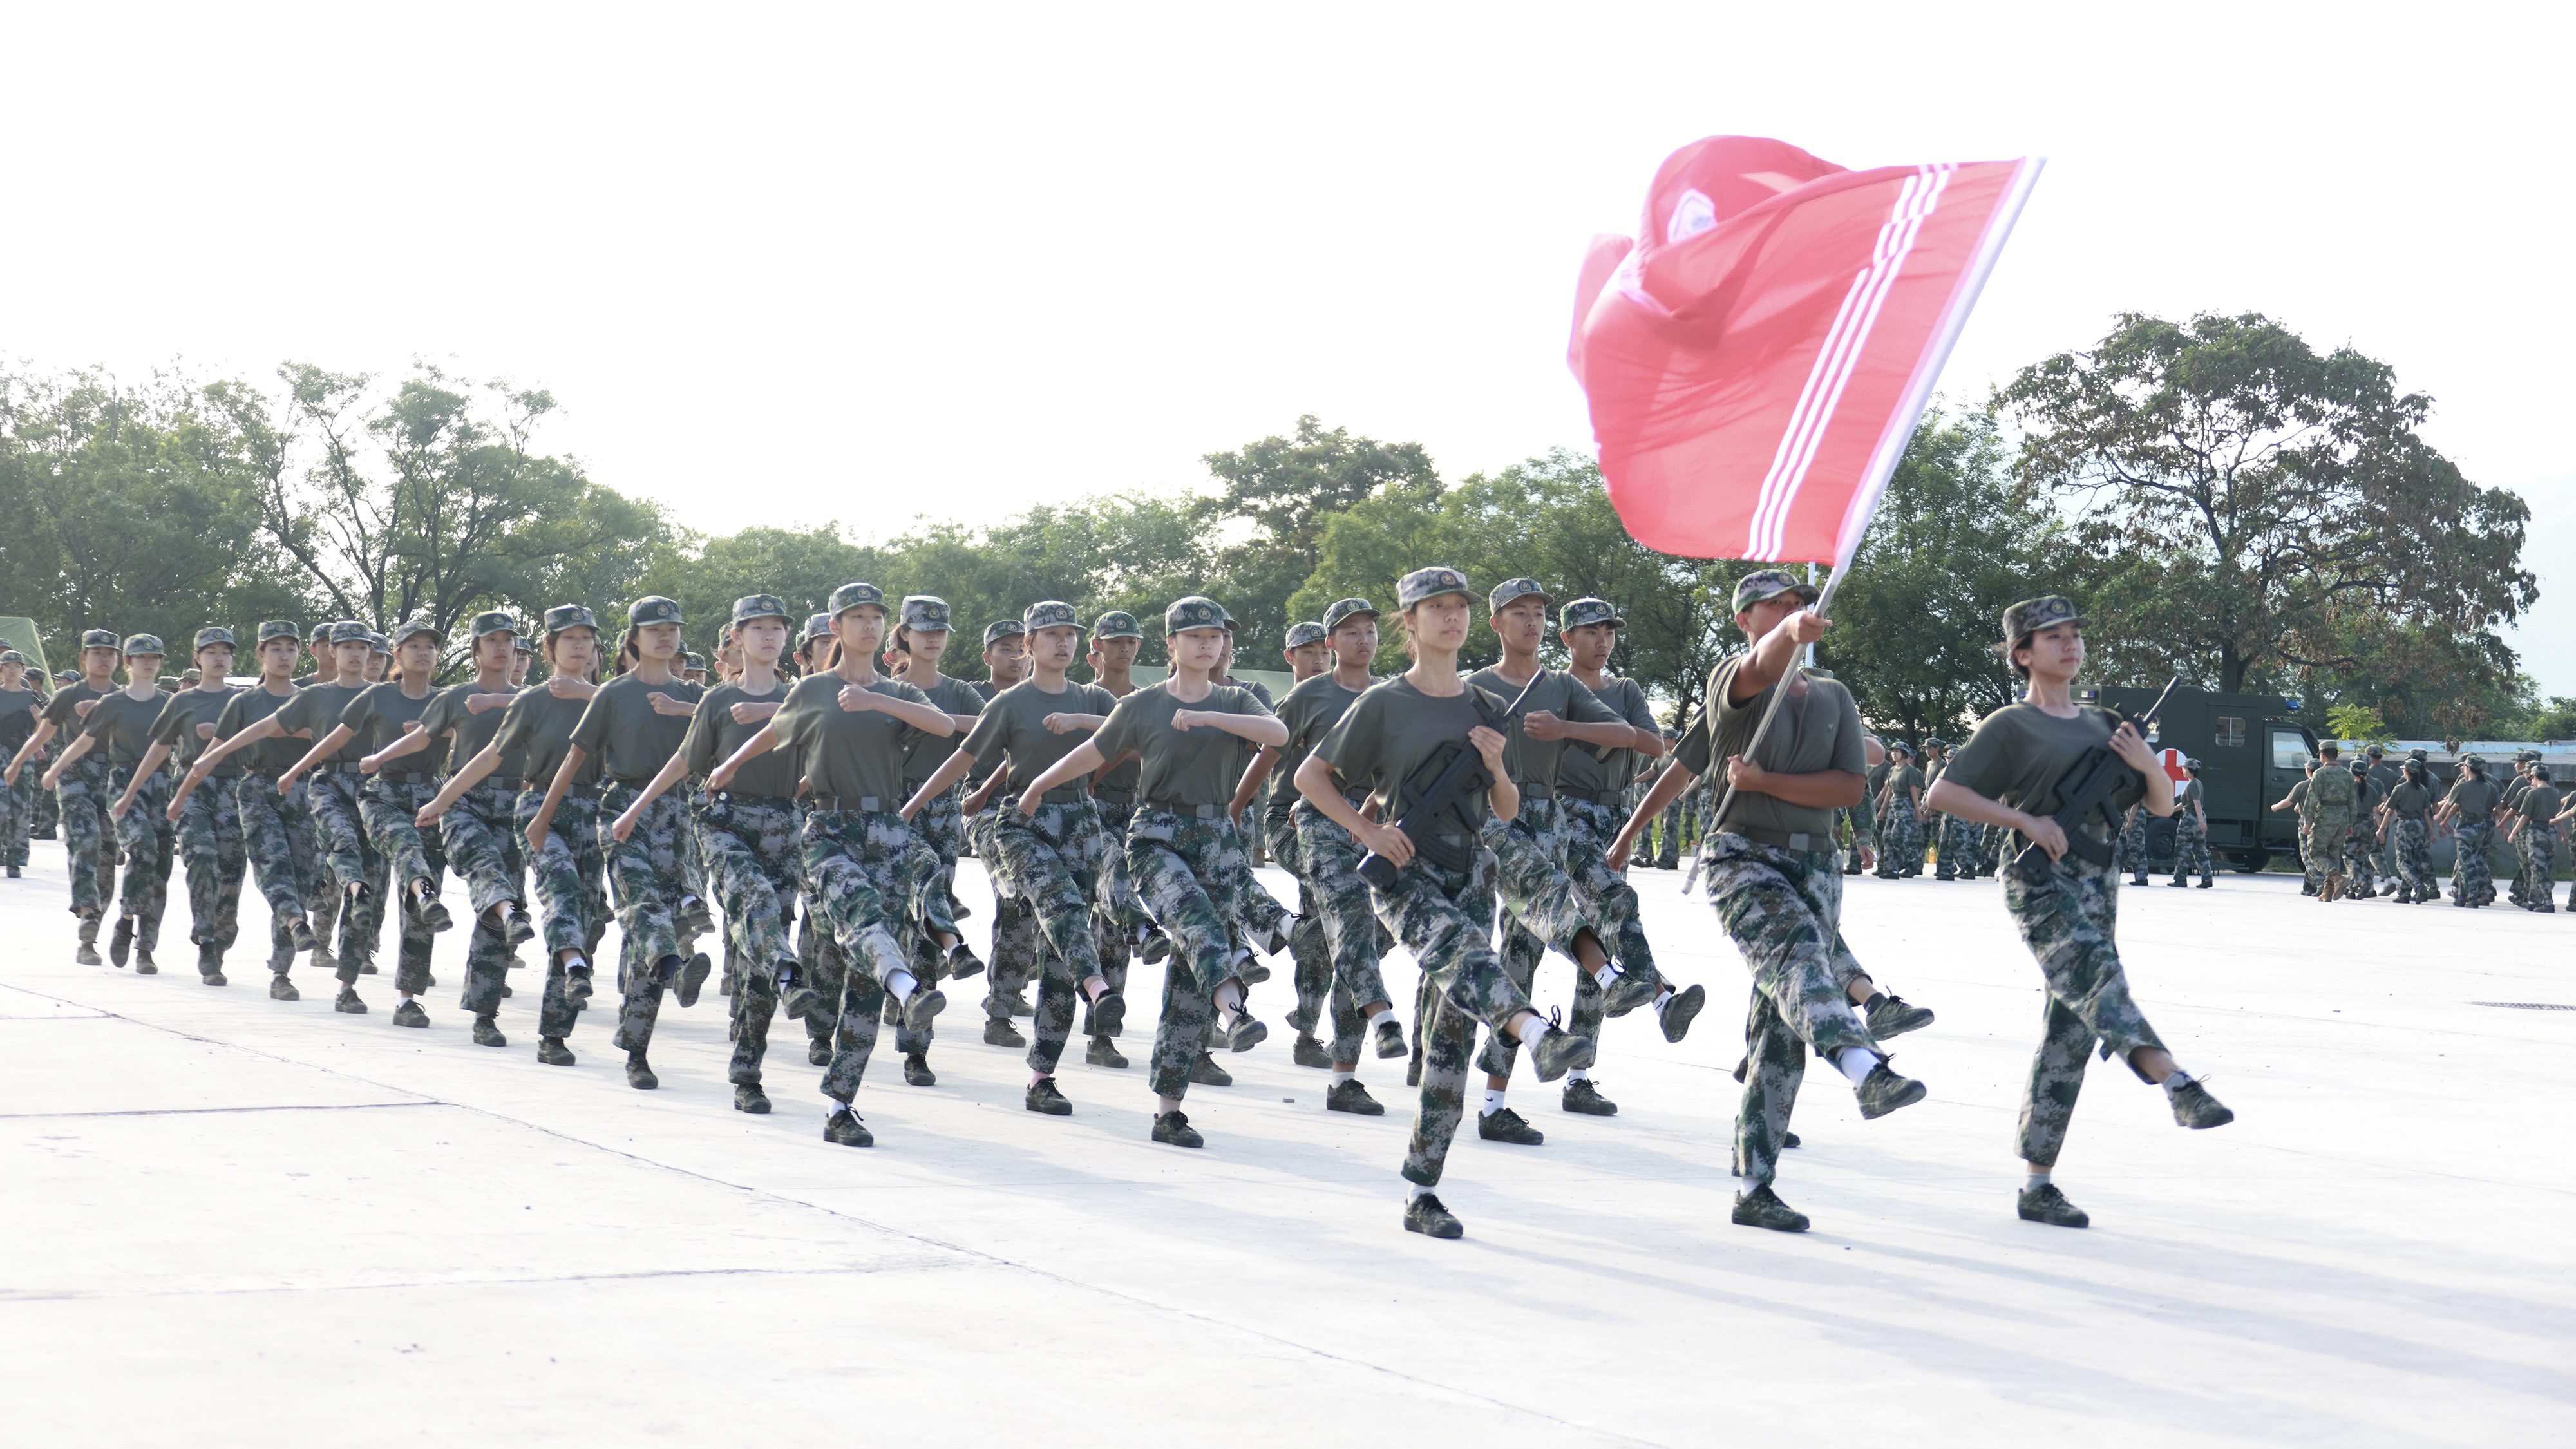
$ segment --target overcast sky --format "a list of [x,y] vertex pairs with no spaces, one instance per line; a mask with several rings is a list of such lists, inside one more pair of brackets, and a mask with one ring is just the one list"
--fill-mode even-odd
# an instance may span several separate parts
[[[1450,478],[1590,438],[1563,356],[1577,258],[1594,232],[1630,232],[1658,160],[1707,133],[1770,134],[1846,166],[2046,154],[2050,165],[1943,382],[1966,399],[2025,362],[2099,338],[2114,312],[2265,311],[2323,346],[2351,343],[2438,400],[2429,436],[2481,483],[2528,486],[2544,515],[2529,559],[2549,588],[2576,512],[2565,431],[2572,377],[2567,7],[2191,6],[1402,6],[991,7],[18,7],[0,110],[14,164],[0,352],[40,366],[190,367],[265,377],[281,358],[387,373],[414,359],[552,388],[565,410],[540,442],[701,529],[838,519],[865,537],[924,515],[986,521],[1047,497],[1196,484],[1200,455],[1290,428],[1301,412],[1381,438],[1421,440]],[[2519,640],[2544,685],[2576,694],[2576,604],[2552,600]]]

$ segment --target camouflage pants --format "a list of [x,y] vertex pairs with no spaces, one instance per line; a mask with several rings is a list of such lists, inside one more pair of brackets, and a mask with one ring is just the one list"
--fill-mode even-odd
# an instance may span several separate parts
[[2069,852],[2035,880],[2018,868],[2003,872],[2005,904],[2017,930],[2040,966],[2047,997],[2042,1038],[2026,1084],[2020,1117],[2018,1151],[2023,1160],[2047,1169],[2057,1161],[2086,1071],[2088,1050],[2097,1044],[2104,1060],[2163,1045],[2132,999],[2115,943],[2118,874],[2092,865]]
[[[54,839],[59,838],[60,802],[56,792],[33,787],[31,776],[22,771],[22,783],[27,784],[32,791],[31,835],[35,838]],[[31,763],[30,768],[41,774],[41,767]]]
[[22,770],[16,784],[0,783],[0,865],[23,867],[29,863],[29,841],[33,824],[36,790],[33,770]]
[[2303,868],[2309,885],[2318,891],[2322,890],[2329,875],[2341,873],[2343,846],[2351,825],[2347,818],[2330,819],[2302,824],[2300,843]]
[[183,857],[191,914],[191,941],[228,950],[238,937],[238,908],[248,862],[238,801],[231,780],[210,780],[189,795],[178,828],[178,844]]
[[522,887],[516,867],[516,789],[487,782],[463,793],[438,820],[439,838],[448,864],[467,885],[473,917],[469,939],[465,982],[460,1005],[473,1015],[486,1016],[496,1013],[511,962],[506,908],[521,903]]
[[70,885],[70,910],[84,921],[101,919],[115,890],[120,853],[118,827],[106,816],[106,807],[114,800],[109,765],[94,752],[76,761],[59,777],[56,789],[59,812],[59,832],[65,844]]
[[2133,884],[2145,884],[2151,865],[2152,813],[2141,807],[2132,812],[2117,844],[2114,863],[2115,868],[2125,868]]
[[1033,1072],[1053,1073],[1070,1034],[1084,983],[1103,973],[1093,929],[1092,906],[1109,843],[1095,807],[1086,796],[1066,801],[1040,803],[1026,816],[1015,807],[1004,809],[990,827],[988,862],[1007,880],[1016,905],[1026,907],[1043,943],[1039,986],[1027,1063]]
[[[1001,866],[1001,852],[993,835],[1003,807],[989,805],[966,819],[965,828],[970,847],[984,865],[993,893],[995,911],[988,958],[988,990],[984,1003],[989,1020],[1008,1022],[1012,1003],[1022,1000],[1029,979],[1040,974],[1041,936],[1034,907],[1016,896]],[[1093,914],[1096,953],[1099,919],[1093,906],[1085,905]],[[1123,985],[1123,974],[1115,980]]]
[[[1337,977],[1328,918],[1332,911],[1306,863],[1300,827],[1293,811],[1265,815],[1263,823],[1271,858],[1297,880],[1299,895],[1298,920],[1290,935],[1296,1004],[1288,1014],[1288,1023],[1304,1036],[1316,1036],[1318,1027],[1330,1020],[1333,1058],[1337,1063],[1356,1062],[1363,1022],[1347,987]],[[1378,928],[1368,909],[1364,885],[1354,902],[1372,942]],[[1348,1054],[1344,1054],[1346,1027]]]
[[[542,848],[529,854],[532,885],[540,911],[547,958],[547,979],[540,1003],[540,1033],[558,1039],[569,1035],[581,1008],[567,993],[568,982],[561,953],[573,949],[596,968],[597,947],[611,918],[600,846],[600,801],[595,795],[567,793],[559,802]],[[524,844],[528,827],[544,799],[547,786],[533,782],[514,797],[512,815],[514,829]]]
[[301,783],[281,797],[273,776],[248,774],[233,782],[237,813],[249,865],[271,914],[272,969],[291,964],[292,923],[305,918],[312,873],[320,863],[313,857],[311,824]]
[[[326,893],[339,920],[340,980],[355,981],[359,963],[373,958],[381,938],[384,901],[389,882],[390,865],[366,832],[360,798],[361,775],[336,768],[315,771],[302,782],[325,872]],[[368,894],[354,901],[347,896],[350,885],[366,884]],[[316,919],[317,937],[325,921]]]
[[1921,869],[1923,849],[1919,822],[1911,798],[1894,795],[1882,816],[1880,824],[1880,857],[1876,874],[1883,878],[1918,875]]
[[[1624,972],[1659,982],[1663,980],[1642,927],[1640,899],[1623,874],[1608,867],[1608,850],[1625,821],[1609,807],[1576,797],[1560,796],[1557,801],[1562,820],[1559,832],[1561,869],[1576,889],[1589,896],[1595,917],[1608,928],[1601,945]],[[1588,973],[1577,972],[1571,1027],[1575,1034],[1598,1039],[1604,1016],[1606,995]]]
[[612,783],[603,790],[601,802],[601,846],[621,935],[619,976],[622,1004],[614,1045],[633,1053],[648,1051],[665,990],[676,983],[686,955],[676,926],[676,911],[684,890],[681,840],[687,826],[685,796],[668,790],[646,805],[628,838],[619,842],[606,826],[634,804],[641,792],[634,784]]
[[793,801],[785,798],[720,795],[711,797],[698,813],[695,830],[706,871],[706,884],[723,912],[728,943],[744,967],[732,1000],[731,1035],[734,1043],[727,1079],[737,1085],[759,1085],[768,1037],[780,996],[778,970],[798,961],[787,930],[801,879],[798,817]]
[[801,833],[802,892],[810,918],[818,922],[836,950],[817,953],[816,987],[837,1003],[831,1060],[822,1079],[825,1094],[845,1102],[854,1099],[878,1034],[879,1017],[891,996],[883,986],[896,972],[912,970],[917,897],[932,875],[923,867],[929,853],[902,817],[893,811],[808,811]]
[[1661,869],[1678,870],[1688,791],[1670,802],[1660,813],[1655,823],[1654,863]]
[[1719,920],[1753,975],[1747,1032],[1747,1076],[1736,1122],[1733,1159],[1736,1176],[1771,1182],[1805,1068],[1806,1048],[1828,1058],[1848,1046],[1878,1050],[1846,992],[1859,970],[1838,931],[1843,879],[1830,852],[1796,852],[1722,831],[1707,848],[1708,895]]
[[[135,922],[134,944],[139,951],[149,952],[157,946],[159,930],[166,909],[169,881],[177,858],[177,828],[165,814],[175,783],[166,772],[156,771],[138,785],[133,803],[118,823],[118,839],[124,853],[125,873],[120,901],[120,915]],[[112,802],[132,775],[131,767],[120,766],[111,768],[108,799]]]
[[1937,814],[1932,819],[1937,879],[1948,880],[1972,876],[1976,868],[1975,838],[1978,828],[1975,824],[1951,815]]
[[1365,852],[1352,835],[1303,800],[1292,809],[1296,870],[1313,891],[1332,966],[1333,986],[1328,999],[1333,1019],[1332,1055],[1337,1064],[1357,1062],[1365,1023],[1361,1009],[1392,999],[1382,975],[1382,958],[1393,942],[1377,913],[1371,889],[1357,871]]
[[417,812],[439,793],[436,781],[376,778],[361,788],[360,811],[369,839],[391,875],[398,940],[396,990],[415,994],[429,989],[434,933],[422,919],[413,883],[425,881],[428,899],[439,895],[447,861],[443,845],[436,835],[424,835],[416,823]]
[[2453,890],[2454,898],[2472,906],[2491,902],[2495,897],[2488,854],[2494,827],[2488,822],[2462,819],[2457,828]]
[[[913,831],[936,857],[934,881],[924,886],[921,899],[921,918],[928,929],[956,934],[958,920],[965,913],[954,891],[955,868],[966,844],[960,798],[953,788],[927,802],[911,822]],[[906,782],[906,799],[923,782]]]
[[[1423,1069],[1415,1119],[1401,1173],[1409,1182],[1436,1187],[1465,1109],[1465,1089],[1479,1022],[1499,1031],[1523,1011],[1533,1010],[1527,996],[1512,984],[1490,942],[1495,906],[1493,855],[1479,849],[1467,873],[1448,872],[1418,856],[1401,870],[1391,891],[1368,887],[1378,918],[1397,941],[1413,954],[1422,971],[1421,1018]],[[1486,822],[1489,838],[1497,822]]]
[[2554,909],[2554,873],[2557,839],[2554,827],[2527,825],[2521,833],[2529,866],[2526,890],[2527,903],[2535,907]]
[[[1495,881],[1504,914],[1500,960],[1510,981],[1523,995],[1533,995],[1536,968],[1545,948],[1576,961],[1577,935],[1589,931],[1607,952],[1622,944],[1603,901],[1572,873],[1586,855],[1604,876],[1617,880],[1599,851],[1587,851],[1564,826],[1557,799],[1524,799],[1513,821],[1488,823],[1484,838],[1496,861]],[[1602,1013],[1601,994],[1590,974],[1577,967],[1574,1032],[1597,1039]],[[1490,1077],[1509,1079],[1519,1045],[1505,1033],[1489,1033],[1478,1064]],[[1650,956],[1639,969],[1657,981]],[[1617,881],[1633,911],[1635,893]]]
[[2344,855],[2347,889],[2356,900],[2376,892],[2376,829],[2366,820],[2357,821],[2347,830],[2344,840]]
[[[1124,844],[1137,807],[1132,804],[1094,798],[1108,842],[1108,852],[1102,871],[1095,911],[1095,940],[1101,956],[1103,974],[1113,989],[1124,993],[1128,978],[1133,929],[1150,918],[1145,915],[1128,878]],[[1086,1007],[1084,1034],[1095,1035]]]
[[2213,862],[2207,843],[2206,826],[2189,811],[2178,812],[2176,819],[2176,853],[2173,879],[2180,881],[2196,873],[2205,881],[2211,879]]
[[1124,851],[1128,872],[1144,907],[1172,940],[1174,953],[1166,966],[1162,1005],[1149,1071],[1149,1085],[1158,1096],[1179,1099],[1187,1093],[1191,1068],[1206,1045],[1215,1024],[1214,992],[1238,973],[1240,893],[1248,877],[1248,861],[1240,833],[1221,808],[1206,818],[1140,806],[1131,824]]
[[2401,886],[2401,898],[2428,901],[2438,899],[2440,891],[2430,860],[2427,823],[2423,820],[2402,818],[2394,819],[2391,834]]

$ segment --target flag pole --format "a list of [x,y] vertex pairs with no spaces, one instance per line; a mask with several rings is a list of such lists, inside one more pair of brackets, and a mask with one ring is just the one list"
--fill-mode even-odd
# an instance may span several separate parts
[[[1856,519],[1849,520],[1837,545],[1837,559],[1821,592],[1807,612],[1821,617],[1849,571],[1860,541],[1881,504],[1887,483],[1927,408],[1933,387],[2045,163],[2045,157],[2025,157],[1989,223],[1911,380],[1903,404],[1896,410],[1868,464]],[[1771,698],[1741,756],[1754,758],[1780,708],[1804,669],[1795,650],[1785,671],[1771,690]],[[1699,842],[1702,853],[1736,792],[1730,779]],[[1691,878],[1684,882],[1685,895],[1699,872],[1695,861]],[[1723,771],[1726,760],[1716,759],[1715,767]]]

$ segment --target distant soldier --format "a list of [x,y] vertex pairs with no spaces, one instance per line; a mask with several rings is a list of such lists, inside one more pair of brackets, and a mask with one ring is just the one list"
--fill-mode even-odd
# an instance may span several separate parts
[[2420,758],[2410,758],[2403,767],[2401,781],[2381,805],[2379,813],[2395,859],[2398,878],[2397,899],[2401,904],[2437,900],[2440,892],[2432,871],[2429,854],[2429,814],[2435,802],[2428,767]]
[[[2275,812],[2286,810],[2301,811],[2317,768],[2315,760],[2310,759],[2303,766],[2305,778],[2293,786],[2284,799],[2268,807]],[[2303,879],[2302,895],[2314,896],[2322,890],[2321,874],[2312,858],[2302,853]]]
[[2377,853],[2376,807],[2385,800],[2385,793],[2377,788],[2365,761],[2357,759],[2349,766],[2356,798],[2351,825],[2345,838],[2344,851],[2348,881],[2341,898],[2348,900],[2367,900],[2377,897],[2375,857]]
[[2522,843],[2524,859],[2528,862],[2525,908],[2538,913],[2554,913],[2554,869],[2556,848],[2563,829],[2558,822],[2564,797],[2554,786],[2544,764],[2535,758],[2526,765],[2528,784],[2520,798],[2512,825]]
[[[1976,827],[1965,820],[1937,812],[1928,812],[1924,823],[1936,855],[1935,880],[1972,879],[1971,839]],[[1938,737],[1927,737],[1923,743],[1925,758],[1923,772],[1926,788],[1936,784],[1948,766],[1948,743]]]
[[2452,898],[2456,907],[2477,908],[2489,904],[2495,899],[2487,850],[2493,833],[2492,816],[2502,794],[2488,777],[2483,759],[2473,754],[2461,757],[2462,772],[2440,805],[2435,823],[2454,823],[2457,837]]
[[2332,740],[2319,745],[2321,760],[2308,782],[2309,790],[2299,806],[2303,827],[2301,846],[2303,858],[2314,863],[2311,870],[2323,872],[2318,899],[2330,902],[2341,898],[2345,877],[2341,852],[2357,812],[2356,780],[2340,759],[2339,745]]
[[1886,775],[1875,799],[1883,825],[1881,853],[1877,875],[1889,879],[1920,875],[1923,849],[1920,825],[1920,810],[1924,782],[1922,774],[1914,767],[1914,751],[1902,741],[1890,743]]
[[2143,886],[2149,884],[2152,840],[2151,836],[2152,818],[2142,807],[2133,806],[2127,815],[2117,848],[2119,864],[2124,864],[2130,874],[2130,884]]
[[[2374,743],[2365,748],[2374,800],[2383,805],[2403,781],[2403,774],[2398,765],[2387,760],[2382,746]],[[2401,892],[2401,870],[2397,857],[2398,845],[2394,831],[2383,831],[2374,856],[2376,868],[2386,881],[2380,892],[2383,896]]]
[[2190,777],[2180,790],[2177,800],[2175,859],[2173,879],[2168,883],[2175,888],[2186,888],[2188,876],[2197,868],[2200,888],[2213,888],[2212,862],[2207,843],[2207,824],[2205,808],[2205,788],[2199,777],[2201,761],[2187,758],[2184,765]]

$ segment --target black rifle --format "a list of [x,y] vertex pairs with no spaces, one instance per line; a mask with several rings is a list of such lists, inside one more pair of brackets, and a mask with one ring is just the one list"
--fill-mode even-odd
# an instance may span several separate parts
[[[1441,833],[1440,818],[1455,801],[1473,791],[1490,788],[1495,783],[1480,754],[1466,739],[1446,742],[1405,780],[1403,798],[1409,802],[1395,826],[1409,838],[1417,855],[1453,873],[1465,873],[1473,867],[1474,841],[1448,842]],[[1499,717],[1476,687],[1466,689],[1484,724],[1503,729],[1523,699],[1549,673],[1542,668]],[[1395,863],[1372,852],[1359,863],[1357,873],[1378,889],[1392,891],[1401,870]]]
[[[2051,817],[2063,831],[2069,853],[2107,870],[2113,859],[2111,843],[2095,839],[2084,827],[2098,812],[2115,839],[2121,823],[2109,806],[2109,797],[2136,772],[2104,744],[2087,749],[2059,780],[2056,792],[2062,805]],[[2031,882],[2046,877],[2052,862],[2045,850],[2033,842],[2016,855],[2015,866]],[[2180,681],[2177,675],[2136,723],[2142,736]],[[2116,712],[2110,712],[2114,733],[2124,721]]]

